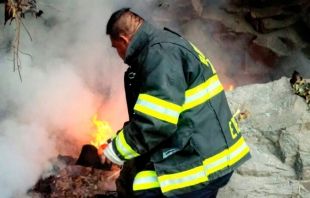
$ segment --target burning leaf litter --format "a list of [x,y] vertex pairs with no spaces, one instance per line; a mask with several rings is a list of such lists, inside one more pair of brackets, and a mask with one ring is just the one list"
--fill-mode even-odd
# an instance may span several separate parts
[[51,198],[66,197],[76,197],[87,198],[102,197],[109,198],[117,197],[116,186],[115,180],[120,175],[121,168],[115,165],[109,164],[102,164],[98,152],[98,148],[108,140],[112,135],[112,130],[108,123],[103,121],[98,120],[98,116],[94,115],[92,126],[96,126],[96,131],[91,134],[95,139],[95,141],[91,141],[92,144],[84,145],[78,158],[76,159],[70,156],[59,156],[55,159],[51,161],[53,165],[52,175],[46,177],[42,177],[28,193],[32,197],[47,197]]
[[[39,197],[47,197],[51,198],[66,197],[79,197],[83,198],[98,197],[117,197],[115,181],[119,174],[119,170],[117,166],[113,166],[111,171],[107,171],[94,168],[68,164],[65,168],[61,169],[57,174],[50,176],[46,178],[41,178],[34,187],[28,193],[34,198],[36,194]],[[61,158],[65,158],[62,155]]]

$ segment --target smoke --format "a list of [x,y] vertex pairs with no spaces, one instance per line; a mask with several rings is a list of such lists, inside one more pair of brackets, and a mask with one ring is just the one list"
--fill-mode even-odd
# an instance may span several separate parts
[[[21,77],[22,83],[19,78],[18,72],[13,72],[13,68],[11,46],[16,34],[14,20],[11,26],[0,26],[0,160],[1,164],[0,173],[0,187],[1,197],[8,198],[23,194],[32,187],[49,164],[49,160],[59,154],[77,157],[83,145],[93,140],[90,134],[90,126],[94,115],[98,113],[98,118],[109,122],[114,132],[121,128],[124,122],[128,120],[123,85],[123,73],[127,68],[111,46],[109,39],[105,34],[106,23],[112,13],[122,7],[129,7],[150,22],[160,27],[165,26],[181,33],[199,48],[202,52],[207,54],[217,70],[223,84],[232,84],[232,79],[240,76],[226,76],[228,69],[237,70],[236,67],[227,68],[245,58],[233,54],[228,50],[221,48],[210,33],[216,26],[211,25],[207,27],[201,20],[185,22],[181,25],[177,22],[182,15],[173,13],[173,8],[178,6],[177,1],[166,1],[170,3],[169,12],[164,6],[158,7],[156,0],[130,0],[126,1],[116,0],[101,1],[97,0],[86,1],[78,0],[73,1],[45,0],[44,3],[51,5],[58,10],[42,5],[38,8],[43,10],[44,14],[38,19],[27,13],[24,22],[32,38],[32,42],[23,27],[21,34],[20,58],[22,63]],[[241,51],[245,50],[243,41],[238,38]],[[5,7],[0,4],[0,12]],[[248,78],[242,81],[250,82]]]
[[[63,12],[59,12],[49,7],[42,5],[38,8],[43,10],[42,18],[37,19],[33,16],[26,14],[24,22],[32,38],[32,42],[23,27],[21,33],[20,57],[22,64],[21,76],[22,83],[19,78],[18,72],[13,72],[12,53],[9,49],[2,49],[11,46],[16,33],[14,20],[11,25],[0,26],[0,151],[0,187],[1,197],[8,198],[26,193],[35,183],[48,166],[49,160],[60,155],[69,155],[77,157],[83,145],[93,140],[90,134],[90,125],[95,114],[99,114],[99,119],[108,121],[114,131],[118,130],[127,119],[127,113],[123,85],[123,74],[127,67],[118,57],[116,52],[112,49],[109,39],[105,34],[106,23],[113,11],[126,5],[120,1],[64,1],[43,1]],[[0,11],[4,10],[4,6],[0,3]],[[4,20],[1,14],[0,21]]]
[[[30,35],[21,26],[20,51],[19,56],[22,67],[21,73],[22,83],[17,71],[13,72],[12,47],[16,33],[15,21],[10,25],[0,26],[0,160],[1,164],[0,173],[0,187],[1,197],[7,198],[27,196],[26,192],[34,185],[40,176],[50,171],[50,161],[59,155],[78,156],[83,144],[88,144],[93,138],[90,133],[92,120],[95,114],[98,114],[98,119],[108,121],[114,132],[120,129],[128,118],[123,85],[123,76],[127,67],[119,57],[111,45],[109,38],[105,33],[106,24],[113,11],[123,7],[129,7],[147,20],[152,22],[152,18],[148,14],[150,9],[159,9],[156,1],[141,1],[139,5],[134,1],[111,0],[107,1],[94,0],[88,1],[79,0],[75,1],[47,0],[41,2],[52,6],[39,5],[39,9],[43,10],[44,14],[40,18],[36,18],[27,12],[23,21]],[[0,4],[0,11],[4,10],[4,4]],[[0,17],[0,21],[4,22],[3,13]]]
[[[22,65],[21,75],[22,83],[19,78],[18,72],[13,72],[13,68],[11,46],[16,34],[14,21],[11,25],[1,27],[0,42],[0,103],[0,160],[1,164],[0,173],[0,191],[2,197],[8,198],[26,193],[35,183],[48,166],[49,159],[57,157],[58,154],[69,155],[77,157],[83,145],[93,140],[89,132],[93,116],[98,113],[99,119],[108,121],[112,127],[113,131],[117,131],[128,118],[123,87],[123,74],[127,67],[123,63],[111,45],[109,39],[105,34],[106,23],[112,13],[119,8],[127,6],[155,25],[169,27],[177,31],[181,30],[177,23],[178,15],[173,16],[172,12],[168,11],[163,7],[159,8],[156,1],[125,1],[115,0],[103,1],[97,0],[85,1],[79,0],[73,1],[47,0],[43,2],[49,4],[58,10],[42,5],[38,8],[43,10],[44,14],[38,19],[27,13],[24,22],[32,38],[32,42],[26,32],[22,27],[20,43],[20,57]],[[188,27],[182,32],[189,38],[194,35],[194,28]],[[177,3],[170,3],[170,7],[175,7]],[[0,4],[0,10],[3,10],[3,4]],[[152,8],[153,15],[148,14]],[[5,20],[0,17],[0,21]]]

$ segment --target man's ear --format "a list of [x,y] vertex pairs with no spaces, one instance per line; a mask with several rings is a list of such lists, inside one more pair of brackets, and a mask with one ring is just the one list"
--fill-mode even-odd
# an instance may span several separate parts
[[130,40],[127,36],[121,35],[119,35],[119,39],[125,43],[127,47],[129,45],[130,41]]

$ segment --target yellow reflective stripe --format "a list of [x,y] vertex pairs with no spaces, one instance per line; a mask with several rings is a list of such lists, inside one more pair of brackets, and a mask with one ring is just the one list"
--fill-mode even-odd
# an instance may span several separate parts
[[153,188],[157,188],[161,186],[160,185],[158,181],[157,175],[155,171],[140,171],[136,176],[133,183],[133,190],[136,191],[141,190],[145,190]]
[[201,84],[194,88],[190,89],[185,92],[185,101],[183,105],[183,110],[187,110],[205,102],[221,92],[222,90],[223,92],[223,87],[219,80],[218,76],[216,75],[214,75],[205,82]]
[[241,137],[234,145],[218,154],[215,155],[205,160],[204,160],[203,164],[205,165],[207,175],[209,175],[222,169],[228,166],[232,166],[234,164],[238,161],[249,152],[249,147],[247,146],[243,137]]
[[243,138],[242,137],[243,141],[242,145],[241,145],[235,150],[231,152],[229,164],[231,166],[237,162],[243,157],[250,151],[248,146],[246,144]]
[[200,50],[195,46],[191,43],[190,43],[194,49],[199,55],[204,56]]
[[208,176],[213,173],[223,169],[234,164],[238,161],[249,152],[249,149],[245,142],[244,138],[242,136],[234,145],[229,148],[207,159],[205,159],[202,166],[199,166],[192,169],[177,173],[159,176],[158,178],[162,192],[165,193],[174,190],[198,184],[204,182],[208,181]]
[[190,43],[196,52],[198,53],[200,61],[204,64],[209,67],[210,66],[212,70],[212,73],[215,74],[216,72],[216,71],[213,66],[209,60],[210,59],[207,59],[199,49],[191,43]]
[[151,170],[146,170],[148,171],[142,171],[138,173],[135,177],[135,179],[140,179],[145,177],[154,176],[157,178],[157,176],[156,172]]
[[139,154],[132,149],[127,143],[124,136],[123,130],[117,135],[116,140],[116,147],[117,149],[120,153],[125,159],[131,159],[140,155],[141,154]]
[[145,100],[153,103],[163,107],[166,108],[170,109],[177,112],[181,112],[181,110],[182,110],[180,106],[166,101],[155,97],[147,94],[140,94],[138,98],[139,99]]
[[210,60],[206,58],[207,63],[211,66],[212,72],[214,75],[216,72],[216,71],[214,67],[210,61]]
[[136,103],[134,107],[135,110],[155,118],[175,124],[177,124],[179,116],[182,110],[182,107],[178,105],[163,100],[146,94],[140,94]]
[[224,150],[224,151],[205,160],[204,160],[203,164],[205,165],[206,169],[206,174],[209,175],[228,166],[228,164],[227,157],[229,153],[228,150]]
[[215,76],[210,77],[207,81],[199,85],[194,88],[190,89],[185,92],[185,96],[188,97],[189,97],[196,94],[201,91],[204,90],[212,84],[213,84],[220,80],[219,79],[217,75],[213,75]]
[[158,178],[162,192],[164,193],[173,190],[195,185],[204,182],[208,181],[208,179],[205,173],[204,168],[203,166],[199,166],[192,169],[178,173],[160,176]]
[[135,110],[143,113],[152,117],[156,118],[160,120],[166,121],[173,124],[177,124],[178,122],[178,118],[172,117],[168,115],[163,114],[153,110],[147,108],[138,104],[136,104],[134,108]]

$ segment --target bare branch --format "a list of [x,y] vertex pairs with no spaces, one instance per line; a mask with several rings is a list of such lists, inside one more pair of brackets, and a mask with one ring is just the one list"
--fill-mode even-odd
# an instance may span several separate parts
[[18,15],[17,17],[20,21],[23,26],[27,32],[29,36],[31,41],[32,41],[32,38],[28,30],[25,26],[20,17]]
[[20,50],[18,51],[25,55],[29,56],[31,59],[32,61],[33,59],[33,58],[30,54],[23,52]]

